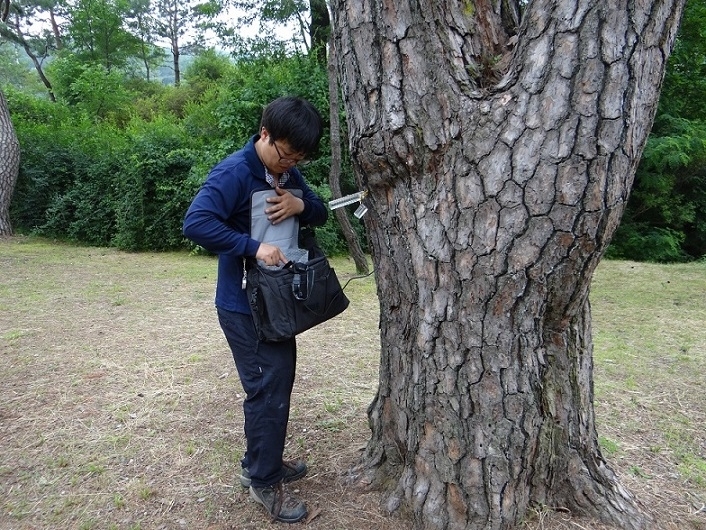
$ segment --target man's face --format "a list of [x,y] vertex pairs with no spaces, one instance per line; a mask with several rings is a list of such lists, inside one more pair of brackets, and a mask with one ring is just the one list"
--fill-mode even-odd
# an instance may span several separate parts
[[267,130],[263,128],[260,135],[263,142],[262,158],[266,166],[277,173],[281,173],[300,163],[305,162],[305,154],[294,151],[286,140],[281,140],[273,141]]

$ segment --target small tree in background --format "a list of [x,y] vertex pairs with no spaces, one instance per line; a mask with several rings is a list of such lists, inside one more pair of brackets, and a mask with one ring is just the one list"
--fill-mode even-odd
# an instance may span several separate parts
[[141,43],[137,37],[128,31],[126,22],[129,12],[129,5],[126,1],[98,0],[77,0],[77,4],[68,11],[67,35],[69,42],[66,46],[70,51],[76,62],[91,65],[101,65],[109,72],[115,70],[124,70],[131,58],[139,56]]
[[56,16],[57,11],[61,11],[62,7],[54,1],[45,2],[30,0],[22,0],[12,3],[5,24],[0,24],[0,36],[7,40],[20,46],[31,61],[40,80],[48,92],[50,99],[55,100],[52,85],[45,71],[44,64],[47,59],[61,49],[63,42]]

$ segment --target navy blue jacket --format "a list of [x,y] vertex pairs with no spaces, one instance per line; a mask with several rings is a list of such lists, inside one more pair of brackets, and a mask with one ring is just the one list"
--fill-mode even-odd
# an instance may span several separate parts
[[[183,234],[190,239],[207,250],[218,255],[218,276],[215,301],[216,307],[249,315],[250,311],[245,291],[242,287],[243,257],[254,257],[261,242],[250,238],[250,200],[253,192],[271,188],[265,179],[265,169],[256,152],[254,145],[259,138],[256,134],[245,146],[222,161],[212,169],[203,185],[193,200],[186,214],[183,225]],[[303,192],[304,210],[299,217],[300,225],[324,225],[329,213],[324,204],[305,182],[299,170],[294,167],[289,170],[290,178],[283,189],[300,188]]]

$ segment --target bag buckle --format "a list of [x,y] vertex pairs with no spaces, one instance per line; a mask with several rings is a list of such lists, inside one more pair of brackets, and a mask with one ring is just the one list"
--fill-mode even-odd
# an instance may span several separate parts
[[294,298],[300,301],[306,301],[309,297],[309,286],[314,284],[314,269],[307,266],[307,264],[297,262],[292,264],[292,267],[294,274],[292,281],[292,290]]

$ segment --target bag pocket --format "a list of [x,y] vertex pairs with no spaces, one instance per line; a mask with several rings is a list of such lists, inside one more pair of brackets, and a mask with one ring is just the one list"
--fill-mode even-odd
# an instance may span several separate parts
[[253,265],[248,272],[248,296],[256,329],[261,340],[266,341],[282,341],[292,337],[338,315],[348,307],[349,301],[343,292],[338,278],[325,257],[320,257],[305,263],[289,264],[283,268],[274,270]]
[[291,301],[291,273],[285,269],[275,270],[263,268],[258,266],[248,272],[248,282],[249,300],[255,326],[260,340],[275,341],[284,341],[295,335],[296,327],[296,316]]

